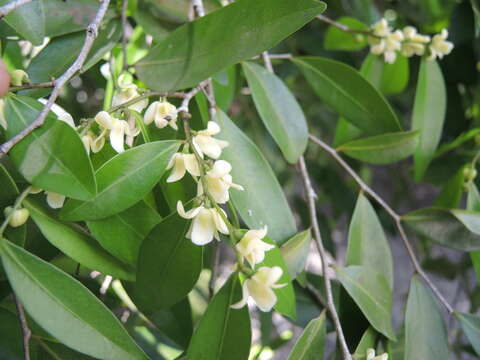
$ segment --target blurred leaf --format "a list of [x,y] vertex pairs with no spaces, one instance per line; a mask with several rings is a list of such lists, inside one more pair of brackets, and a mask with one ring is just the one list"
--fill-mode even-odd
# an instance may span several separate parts
[[216,117],[222,131],[217,137],[229,142],[229,146],[222,152],[222,158],[226,160],[232,164],[232,175],[235,182],[243,186],[247,191],[240,191],[232,190],[231,195],[234,205],[249,228],[257,229],[267,225],[269,230],[269,235],[277,244],[281,244],[296,233],[295,221],[282,189],[270,166],[257,147],[223,112],[219,111]]
[[[334,26],[329,26],[325,34],[324,46],[326,50],[334,50],[355,51],[363,49],[367,44],[367,36],[362,34],[354,34],[343,31]],[[368,26],[355,18],[343,16],[335,21],[355,30],[367,30]]]
[[416,181],[420,181],[434,156],[441,137],[446,109],[446,91],[442,73],[440,68],[436,61],[430,61],[422,58],[419,72],[412,118],[412,130],[420,130],[420,140],[414,158],[415,162],[414,171]]
[[256,108],[263,122],[281,150],[284,156],[288,162],[293,164],[297,162],[300,156],[302,156],[306,148],[308,140],[308,130],[305,117],[301,108],[294,96],[279,77],[271,73],[266,69],[256,64],[246,61],[243,65],[243,69],[249,85]]
[[324,355],[326,336],[326,326],[325,309],[319,317],[309,322],[309,323],[296,342],[288,358],[290,360],[311,360],[322,359]]
[[[35,130],[14,147],[9,154],[16,167],[25,178],[34,185],[42,189],[62,194],[76,199],[87,200],[93,197],[96,192],[96,184],[92,166],[81,140],[75,130],[62,121],[58,121],[50,114],[41,128]],[[8,123],[7,135],[10,139],[34,121],[43,107],[41,103],[28,97],[9,95],[6,100],[5,109],[5,117]]]
[[460,135],[454,140],[452,142],[441,145],[437,150],[434,157],[438,157],[458,147],[473,138],[475,138],[476,135],[480,134],[480,128],[474,128]]
[[349,231],[347,255],[346,261],[347,265],[359,265],[367,267],[384,275],[392,291],[394,278],[393,273],[393,258],[387,238],[375,211],[367,198],[360,192],[350,225]]
[[368,134],[379,135],[384,133],[400,131],[401,127],[397,118],[391,107],[382,95],[356,70],[342,63],[329,59],[317,57],[302,57],[293,59],[303,72],[305,77],[316,93],[323,101],[340,115]]
[[390,339],[395,340],[395,335],[392,326],[392,290],[383,274],[373,270],[371,267],[359,266],[350,266],[345,268],[336,267],[335,270],[340,281],[345,289],[359,307],[372,326],[378,331]]
[[454,315],[459,322],[466,336],[477,354],[480,356],[480,318],[474,315],[466,313],[455,312]]
[[413,154],[418,144],[419,136],[419,131],[412,131],[408,132],[404,132],[392,133],[354,140],[343,144],[336,150],[341,151],[353,158],[372,164],[390,164],[404,159]]
[[[32,43],[32,44],[37,46],[42,44],[45,36],[45,26],[46,22],[43,1],[37,0],[39,1],[33,1],[20,6],[6,16],[3,20],[14,29],[24,38]],[[12,0],[0,0],[0,5],[4,5]]]
[[375,348],[375,341],[378,336],[378,333],[371,327],[369,327],[365,332],[362,337],[357,346],[355,352],[352,356],[356,360],[366,359],[367,350],[371,348]]
[[214,75],[212,79],[213,81],[214,91],[217,104],[223,112],[228,112],[233,101],[235,97],[237,89],[237,68],[234,64],[218,74],[225,74],[225,81],[223,81]]
[[23,360],[25,357],[23,347],[23,336],[18,317],[14,314],[4,309],[0,308],[0,359],[11,360]]
[[464,168],[462,167],[444,184],[440,193],[435,200],[434,205],[435,207],[454,208],[458,208],[460,205],[464,190],[465,177],[464,176]]
[[[272,47],[307,23],[327,8],[324,3],[312,0],[299,0],[292,2],[279,2],[275,0],[240,0],[231,4],[201,18],[183,25],[150,51],[148,55],[136,64],[136,69],[139,77],[148,87],[160,91],[167,91],[186,88],[193,86],[224,68],[240,61],[248,59]],[[229,31],[224,31],[225,24],[229,24]]]
[[186,238],[189,225],[189,221],[181,217],[176,213],[174,213],[155,226],[143,243],[140,249],[137,266],[137,277],[135,293],[140,302],[142,310],[148,313],[161,309],[168,308],[187,296],[197,281],[202,268],[203,247],[193,244],[191,240]]
[[442,314],[434,297],[430,290],[425,287],[415,274],[411,281],[410,290],[407,303],[405,323],[406,332],[405,353],[405,360],[450,360],[450,355],[448,345],[448,338]]
[[178,141],[159,141],[145,144],[135,147],[115,156],[98,169],[95,175],[98,183],[98,193],[92,200],[84,202],[72,200],[67,202],[60,213],[61,219],[70,221],[102,219],[121,212],[127,209],[145,197],[160,179],[171,157],[176,151],[179,145]]
[[299,274],[305,270],[305,268],[310,250],[311,240],[311,233],[310,228],[306,230],[297,234],[288,240],[280,247],[280,251],[283,258],[288,269],[289,274],[292,280],[296,278]]
[[388,95],[401,94],[406,88],[408,84],[410,75],[409,70],[409,59],[399,54],[394,64],[385,63],[380,57],[376,56],[377,59],[383,63],[383,70],[381,74],[380,86],[380,90],[383,94]]
[[148,359],[130,337],[119,321],[106,306],[102,303],[79,282],[53,266],[11,243],[3,241],[0,248],[3,263],[11,285],[28,313],[39,325],[64,344],[76,350],[98,358],[125,360],[142,359]]
[[238,278],[237,273],[234,273],[226,283],[214,297],[210,303],[204,315],[200,321],[193,335],[187,351],[187,359],[216,360],[224,359],[233,360],[243,360],[247,359],[250,351],[251,337],[250,317],[247,306],[240,309],[232,309],[230,306],[240,300],[241,296],[241,287]]

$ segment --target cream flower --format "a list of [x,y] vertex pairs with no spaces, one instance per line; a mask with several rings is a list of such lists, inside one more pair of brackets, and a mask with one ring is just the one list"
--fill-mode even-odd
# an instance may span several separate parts
[[[186,219],[194,219],[187,234],[187,238],[191,239],[194,244],[201,246],[211,242],[214,238],[220,241],[219,232],[226,235],[229,234],[228,228],[221,216],[215,208],[206,208],[202,205],[185,212],[182,202],[178,200],[177,205],[177,211],[180,216]],[[225,216],[227,215],[221,210]]]
[[242,286],[243,294],[242,299],[237,303],[230,306],[235,309],[245,306],[249,297],[253,298],[260,310],[267,312],[271,310],[277,301],[277,297],[273,290],[279,288],[286,286],[286,284],[275,284],[279,280],[283,273],[282,269],[277,266],[273,267],[262,267],[250,278],[244,281]]
[[182,179],[187,171],[193,176],[200,176],[200,168],[197,160],[194,154],[175,153],[170,160],[167,166],[167,170],[174,168],[167,179],[168,183],[174,182]]
[[266,225],[263,229],[253,230],[247,231],[240,241],[236,245],[237,252],[250,263],[251,266],[253,267],[264,260],[266,252],[274,248],[274,246],[261,240],[267,235],[267,229]]
[[446,41],[449,32],[445,29],[443,29],[442,32],[433,36],[430,46],[429,45],[430,55],[428,56],[428,60],[434,60],[437,58],[442,59],[444,55],[448,55],[452,51],[454,46],[452,42]]
[[391,32],[391,28],[390,28],[386,19],[384,17],[372,26],[373,34],[379,37],[384,37],[388,36]]
[[58,119],[59,120],[64,122],[74,129],[76,128],[73,118],[68,112],[63,112],[57,117]]
[[397,55],[397,51],[400,51],[402,47],[402,42],[404,38],[403,34],[400,30],[396,30],[396,31],[388,35],[385,39],[385,48],[383,53],[385,62],[392,64],[395,62]]
[[[9,225],[12,227],[18,227],[23,225],[27,221],[29,217],[29,213],[28,209],[22,208],[14,211],[9,221]],[[13,211],[13,207],[8,206],[10,207],[5,208],[4,211],[5,217],[9,216],[12,212]]]
[[95,116],[95,120],[100,126],[103,130],[100,136],[101,137],[105,136],[108,131],[111,145],[115,151],[119,153],[124,152],[125,135],[130,136],[134,136],[132,132],[128,123],[124,120],[120,120],[111,116],[107,111],[101,111]]
[[[63,207],[66,198],[64,195],[57,193],[49,191],[45,191],[46,197],[47,202],[50,207],[54,209],[58,209]],[[31,194],[37,194],[43,191],[42,189],[34,186],[31,186],[31,188],[29,192]]]
[[[113,96],[112,103],[112,107],[118,106],[134,99],[140,96],[137,90],[138,89],[137,85],[131,83],[128,78],[123,75],[119,78],[118,82],[120,90]],[[148,105],[148,99],[143,99],[127,107],[130,109],[138,112],[142,112]]]
[[388,360],[388,355],[389,354],[385,353],[381,355],[375,356],[375,350],[371,348],[370,347],[367,351],[366,360]]
[[416,28],[412,26],[408,26],[403,29],[404,41],[402,44],[402,55],[407,56],[405,57],[410,57],[414,55],[422,56],[424,53],[426,48],[425,44],[430,43],[430,37],[425,35],[419,34]]
[[155,122],[155,125],[160,129],[170,125],[173,129],[178,130],[176,122],[178,118],[178,112],[176,107],[172,104],[166,101],[155,101],[150,105],[145,113],[144,119],[144,123],[148,125],[153,122]]
[[[216,160],[212,168],[206,174],[204,180],[208,190],[208,192],[213,198],[216,203],[223,204],[229,201],[229,188],[231,187],[238,190],[244,190],[244,188],[240,185],[233,183],[232,178],[230,174],[232,167],[227,161],[223,160]],[[203,182],[199,182],[197,195],[202,195],[204,191],[202,183]]]
[[228,146],[228,142],[216,139],[211,137],[220,133],[220,128],[218,124],[210,120],[207,125],[207,129],[199,131],[195,135],[192,140],[193,145],[198,153],[203,158],[204,155],[208,156],[214,159],[216,159],[221,155],[222,149]]
[[0,126],[3,127],[6,131],[7,127],[7,123],[4,114],[5,103],[3,99],[0,99]]

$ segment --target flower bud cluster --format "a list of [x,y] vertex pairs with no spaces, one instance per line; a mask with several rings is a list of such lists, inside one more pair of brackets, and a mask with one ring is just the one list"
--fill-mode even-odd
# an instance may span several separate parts
[[453,50],[453,43],[446,40],[448,36],[448,32],[445,28],[438,34],[435,35],[431,38],[430,36],[419,34],[416,28],[412,26],[408,26],[401,30],[393,30],[388,24],[387,20],[383,18],[372,26],[372,35],[368,39],[370,46],[370,53],[377,55],[383,55],[385,62],[392,64],[396,61],[397,55],[400,52],[403,56],[410,57],[416,55],[420,56],[427,55],[428,60],[442,59],[444,55],[448,55]]

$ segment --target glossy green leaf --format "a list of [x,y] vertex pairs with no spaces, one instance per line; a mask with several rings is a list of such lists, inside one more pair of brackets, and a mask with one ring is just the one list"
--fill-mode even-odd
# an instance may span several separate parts
[[160,179],[171,157],[176,151],[179,145],[178,141],[159,141],[145,144],[135,147],[115,156],[98,169],[95,175],[98,183],[98,193],[92,200],[83,202],[79,201],[68,201],[63,208],[60,215],[63,220],[73,221],[82,220],[95,220],[105,218],[127,209],[145,197]]
[[359,72],[347,65],[333,60],[317,57],[302,57],[293,59],[294,63],[298,65],[307,80],[318,96],[330,107],[347,120],[368,134],[377,135],[385,133],[401,131],[401,127],[397,118],[391,107],[379,91],[374,88]]
[[161,218],[159,214],[147,204],[143,200],[128,209],[105,219],[92,221],[88,221],[87,224],[93,235],[103,248],[124,262],[131,265],[136,266],[140,247],[143,241],[150,232],[154,226],[160,222]]
[[402,93],[408,84],[409,78],[409,61],[406,57],[399,55],[394,64],[385,63],[383,57],[372,54],[368,54],[362,65],[361,72],[371,83],[385,95],[390,95]]
[[1,245],[1,252],[3,263],[11,285],[30,316],[44,329],[64,344],[76,350],[95,357],[103,359],[119,360],[148,359],[142,351],[132,340],[117,318],[110,311],[106,306],[102,303],[78,281],[62,272],[55,267],[11,243],[4,241]]
[[372,326],[378,331],[390,339],[395,340],[395,335],[392,326],[392,291],[384,275],[374,270],[370,267],[360,266],[350,266],[345,268],[336,267],[335,270],[340,281],[345,289],[359,307]]
[[24,200],[24,205],[29,211],[32,218],[48,241],[67,255],[81,264],[91,269],[97,270],[105,274],[111,275],[117,278],[128,280],[135,280],[133,268],[119,261],[106,251],[92,238],[86,234],[56,219],[54,215],[44,208],[37,202],[30,199]]
[[414,156],[415,163],[414,170],[416,181],[420,181],[423,177],[435,153],[441,137],[446,111],[446,88],[441,70],[437,62],[423,59],[420,66],[412,118],[412,130],[420,130],[420,141]]
[[[329,26],[325,34],[324,46],[326,50],[332,50],[355,51],[363,49],[367,44],[367,36],[362,34],[354,34],[345,32],[334,26]],[[355,18],[345,16],[335,20],[351,29],[360,30],[367,30],[369,27],[362,22]]]
[[326,316],[324,310],[318,318],[311,320],[296,342],[287,360],[311,360],[322,359],[324,355],[326,336]]
[[[16,167],[25,178],[34,185],[40,188],[62,194],[76,199],[87,200],[93,197],[96,192],[96,184],[92,166],[82,142],[75,130],[62,121],[57,121],[54,116],[49,116],[44,125],[27,136],[10,151],[9,155]],[[17,134],[35,120],[43,105],[32,98],[12,95],[6,99],[5,116],[8,124],[7,137],[10,138]]]
[[[139,78],[150,88],[160,91],[169,91],[193,86],[226,67],[240,61],[248,59],[272,47],[310,21],[317,15],[324,11],[326,6],[323,2],[311,0],[286,1],[270,0],[239,0],[190,23],[185,24],[177,29],[150,51],[148,55],[136,64],[136,68]],[[225,24],[228,24],[229,31],[224,31]]]
[[237,303],[241,298],[241,285],[235,272],[226,283],[214,297],[209,304],[207,309],[193,335],[187,351],[187,359],[210,360],[243,360],[247,359],[250,351],[251,337],[251,332],[249,312],[247,306],[240,309],[232,309],[231,305]]
[[270,236],[277,244],[281,244],[296,233],[296,227],[294,217],[283,192],[270,166],[255,144],[229,119],[225,113],[218,111],[217,120],[222,130],[218,138],[228,141],[230,145],[223,150],[222,157],[232,164],[232,175],[235,182],[243,186],[247,190],[243,191],[232,190],[230,193],[236,208],[249,228],[257,229],[267,225]]
[[453,314],[459,322],[461,326],[464,333],[470,342],[476,353],[480,356],[480,317],[470,314],[457,312]]
[[175,213],[166,218],[155,227],[144,241],[140,249],[137,268],[137,279],[135,292],[143,310],[147,312],[168,308],[187,296],[197,281],[202,269],[203,248],[194,244],[185,236],[188,230],[190,222]]
[[450,360],[447,333],[442,314],[437,303],[430,290],[426,288],[417,276],[414,276],[411,282],[409,295],[407,303],[405,323],[406,332],[405,353],[405,360]]
[[309,229],[297,234],[288,240],[280,247],[280,251],[283,258],[287,267],[292,280],[296,278],[299,274],[305,270],[305,268],[310,250],[311,240],[311,233],[310,229]]
[[[45,36],[45,13],[43,3],[43,1],[38,0],[22,5],[7,15],[3,20],[24,38],[32,43],[32,44],[37,46],[42,44]],[[0,5],[4,5],[12,0],[0,0]]]
[[404,159],[413,154],[418,144],[419,136],[419,131],[412,131],[410,132],[402,132],[385,134],[351,141],[340,146],[337,150],[343,152],[353,158],[372,164],[390,164]]
[[388,241],[382,226],[374,209],[368,199],[360,192],[350,225],[349,233],[346,265],[359,265],[370,268],[384,275],[391,289],[393,290],[393,260],[392,255]]
[[268,130],[280,148],[287,161],[293,164],[297,162],[299,158],[304,152],[306,148],[308,140],[308,131],[306,119],[300,106],[293,95],[280,78],[273,74],[263,67],[250,62],[246,62],[242,65],[249,85],[256,108]]
[[480,250],[480,213],[472,211],[456,209],[429,208],[425,208],[405,214],[402,218],[408,225],[418,233],[444,246],[463,251],[467,251]]

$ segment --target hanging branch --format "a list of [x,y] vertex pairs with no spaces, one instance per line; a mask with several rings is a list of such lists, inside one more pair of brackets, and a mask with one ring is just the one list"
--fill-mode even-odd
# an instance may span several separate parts
[[349,27],[341,23],[335,21],[324,15],[321,14],[316,16],[317,19],[328,24],[337,28],[342,31],[354,34],[360,34],[372,36],[375,36],[371,30],[367,30],[355,29]]
[[49,112],[59,95],[61,88],[81,69],[92,46],[98,34],[98,28],[107,10],[110,0],[101,0],[101,3],[93,21],[87,26],[85,40],[82,48],[78,56],[72,65],[68,68],[64,74],[54,81],[55,85],[49,98],[43,109],[38,116],[37,119],[19,133],[0,146],[0,157],[8,153],[11,149],[14,146],[32,132],[43,125]]
[[32,1],[33,0],[14,0],[0,7],[0,19],[1,19],[7,15],[9,13],[19,7]]

